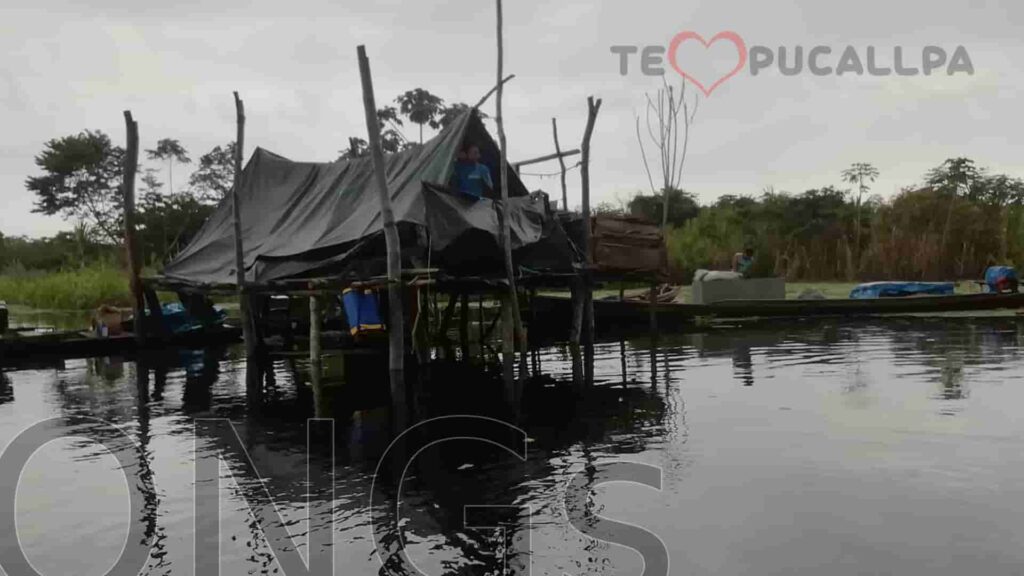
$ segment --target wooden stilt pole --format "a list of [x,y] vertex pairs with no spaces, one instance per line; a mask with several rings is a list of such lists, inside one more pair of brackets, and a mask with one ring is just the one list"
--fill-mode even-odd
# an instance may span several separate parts
[[[620,362],[622,381],[623,388],[626,386],[627,374],[626,349],[624,336],[620,336]],[[624,286],[620,284],[619,293],[619,302],[625,302]]]
[[392,402],[404,407],[405,397],[404,354],[404,324],[402,304],[401,263],[399,237],[392,210],[390,197],[387,187],[383,153],[375,103],[370,66],[364,46],[360,45],[357,49],[361,79],[366,122],[369,135],[369,145],[374,166],[375,182],[378,189],[387,253],[387,271],[389,283],[389,371]]
[[598,113],[602,103],[601,99],[595,100],[592,95],[588,99],[588,117],[581,147],[581,182],[583,221],[584,248],[586,257],[585,286],[584,296],[585,300],[585,315],[586,343],[591,345],[594,341],[593,297],[592,291],[591,272],[593,264],[592,229],[590,199],[590,184],[589,169],[591,149],[590,145],[594,127]]
[[[497,16],[497,81],[495,122],[498,130],[501,156],[500,161],[501,207],[500,213],[502,230],[501,243],[504,254],[508,293],[507,300],[514,325],[514,336],[518,336],[521,350],[520,365],[520,374],[524,379],[528,373],[526,335],[522,327],[515,281],[515,272],[511,254],[510,222],[508,215],[508,172],[507,143],[502,114],[503,88],[503,23],[502,0],[496,0]],[[515,383],[507,382],[506,386],[515,386]],[[512,371],[505,369],[506,376]]]
[[240,191],[244,145],[245,114],[243,102],[236,91],[234,97],[236,112],[236,134],[232,196],[233,225],[235,252],[235,267],[240,313],[247,358],[254,356],[256,352],[255,326],[251,308],[249,295],[245,286],[245,269],[240,200]]
[[146,324],[143,299],[143,286],[140,278],[141,266],[141,256],[137,242],[137,235],[135,227],[135,181],[138,163],[139,144],[138,125],[133,119],[131,112],[126,110],[124,114],[127,136],[126,152],[124,158],[122,191],[124,204],[125,245],[128,264],[130,290],[132,294],[132,303],[134,319],[134,329],[138,343],[143,344],[146,338]]
[[566,168],[564,158],[561,153],[557,127],[557,122],[556,118],[552,118],[552,124],[554,143],[556,152],[560,165],[562,200],[562,210],[567,212],[568,208],[567,194],[566,173]]

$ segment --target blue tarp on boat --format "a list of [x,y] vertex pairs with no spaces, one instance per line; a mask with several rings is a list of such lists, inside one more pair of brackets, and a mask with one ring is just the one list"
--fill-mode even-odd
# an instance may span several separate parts
[[[174,302],[161,305],[164,326],[171,333],[177,335],[195,331],[200,331],[208,327],[222,325],[227,319],[226,311],[214,306],[214,317],[204,324],[201,320],[192,317],[181,303]],[[148,317],[150,313],[147,307],[145,313]]]
[[853,289],[850,294],[850,299],[865,299],[912,296],[917,295],[954,295],[954,284],[950,282],[891,282],[876,282],[860,284]]
[[985,272],[985,282],[991,292],[1001,292],[1011,290],[1016,290],[1016,284],[1018,281],[1017,273],[1014,267],[1008,266],[989,266]]

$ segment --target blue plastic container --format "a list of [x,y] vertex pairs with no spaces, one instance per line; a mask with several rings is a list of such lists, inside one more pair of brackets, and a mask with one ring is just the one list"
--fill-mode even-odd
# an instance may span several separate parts
[[377,297],[375,292],[371,290],[363,290],[345,289],[342,296],[347,321],[351,334],[355,335],[368,332],[382,331],[384,327],[380,315]]

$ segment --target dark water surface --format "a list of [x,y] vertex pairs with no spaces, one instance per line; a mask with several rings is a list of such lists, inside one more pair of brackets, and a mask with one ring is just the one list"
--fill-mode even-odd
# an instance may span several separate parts
[[[653,355],[649,338],[606,343],[596,347],[596,385],[577,400],[565,383],[572,378],[568,353],[562,346],[543,349],[538,360],[545,379],[527,390],[518,423],[529,437],[526,461],[481,442],[457,440],[431,446],[418,454],[401,484],[400,522],[408,558],[425,574],[499,574],[507,555],[511,572],[539,574],[640,574],[645,564],[633,549],[588,538],[566,519],[566,483],[583,470],[584,496],[568,494],[573,506],[646,529],[659,537],[670,551],[671,574],[789,575],[856,574],[1018,574],[1024,562],[1024,323],[1015,319],[905,319],[777,324],[662,337]],[[67,361],[62,365],[0,374],[0,445],[41,419],[89,416],[112,422],[136,442],[126,468],[79,423],[79,436],[56,440],[37,450],[22,473],[15,506],[18,535],[2,534],[4,552],[19,544],[40,574],[104,574],[124,547],[138,549],[141,541],[124,541],[131,523],[153,544],[143,574],[213,574],[209,559],[195,553],[194,533],[220,519],[220,564],[223,574],[284,573],[272,550],[293,554],[282,527],[305,556],[307,533],[331,544],[314,546],[333,555],[336,574],[379,574],[371,523],[396,498],[398,474],[388,473],[375,484],[373,515],[368,507],[377,459],[393,438],[388,409],[374,406],[384,382],[339,380],[337,360],[327,361],[327,389],[314,395],[304,360],[278,360],[262,393],[247,395],[244,363],[236,350],[160,353],[138,363],[114,359]],[[491,380],[467,368],[449,367],[430,371],[429,414],[492,412],[485,407],[473,410],[474,390],[491,387]],[[225,446],[195,419],[229,418],[246,452],[222,451],[219,515],[206,507],[197,515],[195,454],[210,456]],[[337,418],[332,500],[323,485],[332,468],[319,452],[310,459],[312,482],[306,483],[306,420],[318,413]],[[645,463],[662,469],[661,491],[631,483],[602,483],[596,466],[618,460]],[[509,531],[464,527],[465,505],[515,506]],[[278,508],[249,507],[265,487]],[[127,478],[145,493],[138,505],[129,505]],[[384,538],[386,550],[395,551],[396,540]]]

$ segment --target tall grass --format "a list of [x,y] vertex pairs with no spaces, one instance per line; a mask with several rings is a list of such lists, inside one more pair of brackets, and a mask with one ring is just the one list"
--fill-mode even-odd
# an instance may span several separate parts
[[733,254],[749,245],[756,250],[753,274],[785,276],[788,281],[939,280],[979,278],[990,262],[1024,267],[1024,204],[999,205],[925,190],[904,191],[890,200],[865,205],[862,220],[861,247],[855,246],[856,228],[853,204],[827,195],[768,196],[758,199],[746,199],[744,204],[724,203],[701,207],[699,214],[680,227],[669,230],[666,240],[670,260],[680,277],[689,279],[696,268],[728,269]]
[[119,306],[131,306],[131,298],[126,273],[115,266],[107,263],[96,263],[82,268],[68,269],[55,272],[27,271],[19,266],[10,266],[0,274],[0,300],[41,309],[73,310],[92,309],[104,304]]

